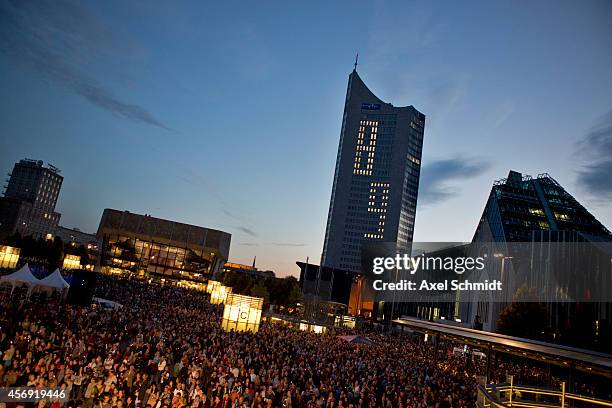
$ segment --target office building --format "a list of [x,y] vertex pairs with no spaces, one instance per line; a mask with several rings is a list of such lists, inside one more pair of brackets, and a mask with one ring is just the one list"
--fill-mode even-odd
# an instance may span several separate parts
[[369,90],[354,69],[349,77],[327,223],[321,265],[327,268],[356,272],[361,271],[361,248],[369,243],[394,242],[399,251],[408,251],[413,235],[418,191],[425,120],[425,116],[412,106],[396,107],[381,100]]
[[350,271],[324,267],[314,264],[297,261],[296,264],[300,269],[299,284],[305,299],[315,297],[323,301],[330,302],[336,302],[349,305],[351,293],[351,288],[358,275]]
[[147,276],[160,279],[188,280],[196,282],[204,281],[221,270],[228,258],[231,238],[230,234],[222,231],[156,218],[149,215],[143,215],[110,209],[105,209],[103,213],[97,233],[98,239],[101,243],[100,262],[102,273],[134,273],[139,276]]
[[96,234],[84,232],[77,228],[69,228],[61,226],[58,226],[55,232],[55,236],[59,237],[65,244],[75,246],[89,246],[89,249],[98,249],[92,247],[98,247],[98,240]]
[[532,240],[533,231],[543,230],[558,231],[574,231],[589,235],[610,238],[610,231],[604,226],[584,207],[555,180],[548,173],[541,174],[534,178],[515,171],[510,171],[508,177],[495,182],[492,189],[482,217],[472,241],[512,242],[527,242]]
[[62,226],[58,226],[54,235],[63,241],[64,245],[65,257],[63,263],[63,269],[79,269],[78,266],[81,265],[88,270],[94,270],[98,262],[100,250],[100,244],[96,235],[84,232],[77,228],[67,228]]
[[335,325],[347,315],[370,317],[373,306],[372,298],[367,299],[363,298],[360,284],[361,280],[361,275],[355,272],[320,266],[306,262],[297,261],[296,264],[300,269],[299,285],[303,296],[301,303],[301,317],[309,322],[327,325]]
[[[484,330],[496,331],[499,314],[514,299],[519,290],[533,290],[536,295],[535,300],[547,306],[550,328],[554,332],[555,340],[577,344],[570,339],[579,332],[580,341],[598,341],[606,330],[609,334],[612,327],[612,311],[610,289],[612,285],[611,267],[612,251],[612,233],[555,180],[546,173],[533,177],[511,170],[506,178],[495,182],[470,246],[474,253],[490,253],[484,278],[501,280],[504,287],[503,295],[494,302],[484,294],[477,298],[467,299],[461,296],[461,308],[458,317],[467,325],[474,326],[477,315]],[[598,347],[594,345],[582,343],[586,347]]]
[[42,161],[24,159],[15,164],[5,189],[4,196],[0,200],[0,235],[8,236],[18,232],[23,236],[30,235],[37,237],[53,238],[56,229],[61,215],[55,209],[63,180],[59,169],[49,164],[45,166]]

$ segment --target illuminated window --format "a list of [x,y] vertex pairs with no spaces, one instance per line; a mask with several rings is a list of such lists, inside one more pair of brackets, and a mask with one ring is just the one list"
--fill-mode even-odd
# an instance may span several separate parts
[[[378,128],[378,121],[366,121],[362,120],[359,127],[357,141],[354,164],[354,174],[363,175],[371,175],[373,167],[375,153],[377,132]],[[363,168],[362,161],[362,152],[367,152],[367,157],[365,161],[365,169]]]
[[20,254],[20,248],[13,247],[9,246],[0,246],[0,268],[15,268],[17,264]]
[[529,209],[530,214],[540,216],[544,216],[544,213],[542,209],[530,208]]
[[63,269],[81,269],[81,257],[76,255],[65,255],[63,262]]
[[310,331],[318,334],[325,333],[328,329],[324,326],[317,325],[313,324],[300,323],[299,328],[300,330],[305,331]]
[[570,219],[569,215],[563,213],[559,213],[555,212],[554,215],[557,220],[568,221]]
[[381,239],[384,237],[385,215],[388,204],[389,183],[371,182],[370,185],[370,192],[367,211],[371,213],[378,213],[378,224],[376,230],[376,234],[367,233],[363,234],[365,238]]

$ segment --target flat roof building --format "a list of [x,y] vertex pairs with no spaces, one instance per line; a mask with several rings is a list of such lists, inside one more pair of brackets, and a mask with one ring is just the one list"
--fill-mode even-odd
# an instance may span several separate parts
[[149,275],[161,278],[181,279],[197,281],[203,281],[220,271],[228,258],[231,238],[231,234],[217,230],[153,217],[149,215],[144,215],[111,209],[105,209],[96,235],[101,243],[100,265],[103,272],[111,272],[120,273],[131,272],[141,275]]
[[45,166],[41,160],[22,159],[15,164],[5,189],[4,197],[0,198],[0,235],[8,236],[17,232],[23,236],[46,237],[53,237],[61,215],[54,210],[56,206],[63,179],[58,168],[50,164]]
[[255,265],[248,265],[237,263],[230,262],[226,262],[223,268],[223,273],[230,273],[230,272],[247,274],[255,277],[270,278],[276,278],[274,271],[268,270],[263,271],[258,269]]
[[84,232],[77,228],[69,228],[61,226],[58,226],[55,232],[55,236],[59,237],[63,242],[67,244],[82,245],[94,245],[98,246],[98,239],[96,234]]

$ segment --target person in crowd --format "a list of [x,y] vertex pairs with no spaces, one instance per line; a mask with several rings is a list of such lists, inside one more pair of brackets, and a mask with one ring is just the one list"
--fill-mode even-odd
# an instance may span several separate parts
[[[418,338],[389,333],[368,332],[372,345],[353,345],[333,335],[304,332],[280,325],[262,323],[258,332],[226,332],[220,328],[220,306],[212,305],[202,292],[166,285],[149,284],[138,281],[99,276],[96,296],[118,302],[122,306],[108,311],[99,307],[69,305],[56,296],[24,300],[25,293],[0,294],[0,317],[2,323],[0,386],[24,386],[64,389],[68,400],[43,402],[41,406],[81,407],[85,408],[136,407],[207,408],[312,407],[335,408],[392,407],[418,408],[441,407],[471,407],[475,405],[477,376],[485,371],[484,362],[472,357],[445,352]],[[492,380],[502,382],[507,371],[529,384],[546,382],[545,370],[498,360]],[[441,352],[434,358],[435,349]]]

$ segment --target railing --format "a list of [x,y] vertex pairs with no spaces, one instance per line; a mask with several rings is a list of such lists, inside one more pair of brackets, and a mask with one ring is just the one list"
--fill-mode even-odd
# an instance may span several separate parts
[[[607,407],[612,407],[612,402],[599,399],[592,397],[566,392],[565,381],[561,385],[561,390],[547,388],[518,385],[513,384],[513,378],[509,375],[509,382],[500,384],[478,385],[477,408],[496,408],[521,407],[564,408],[570,406],[574,406],[574,402],[579,401],[583,403],[579,406]],[[524,398],[528,396],[533,398]]]

